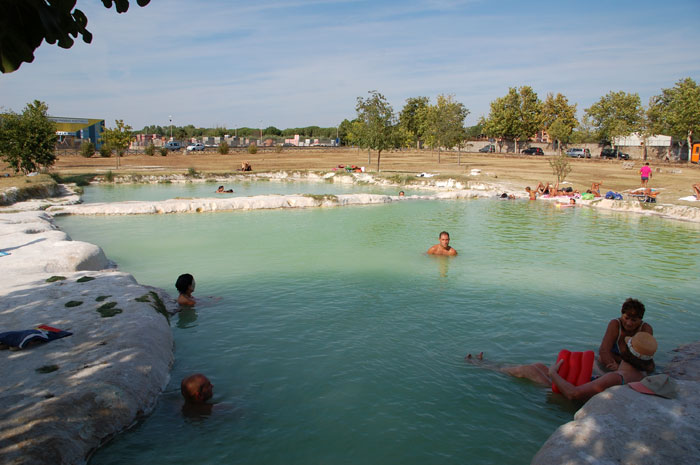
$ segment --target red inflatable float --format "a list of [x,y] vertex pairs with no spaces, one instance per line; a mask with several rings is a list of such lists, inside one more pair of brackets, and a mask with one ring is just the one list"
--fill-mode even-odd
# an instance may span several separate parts
[[[562,359],[564,360],[558,371],[559,375],[573,385],[578,386],[591,381],[591,377],[595,355],[593,351],[577,352],[571,352],[567,350],[561,350],[557,358],[557,362]],[[554,393],[561,393],[553,382],[552,387]]]

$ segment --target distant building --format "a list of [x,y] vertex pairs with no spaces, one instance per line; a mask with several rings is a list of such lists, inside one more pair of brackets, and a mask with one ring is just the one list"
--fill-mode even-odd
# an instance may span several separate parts
[[98,150],[101,145],[100,137],[105,127],[105,121],[101,119],[58,117],[49,116],[48,119],[52,121],[56,124],[56,133],[59,137],[59,144],[70,145],[80,145],[83,141],[88,140],[92,142]]
[[639,147],[646,144],[649,147],[671,147],[671,136],[661,135],[650,136],[646,138],[638,133],[634,133],[623,137],[614,138],[613,145],[617,146],[634,147]]

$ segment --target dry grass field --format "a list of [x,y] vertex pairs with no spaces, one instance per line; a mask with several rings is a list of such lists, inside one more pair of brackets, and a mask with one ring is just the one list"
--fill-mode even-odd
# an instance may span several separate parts
[[[367,151],[349,148],[286,149],[278,153],[272,149],[261,149],[255,156],[243,151],[233,151],[226,155],[210,152],[170,152],[166,157],[130,154],[120,158],[118,169],[115,158],[84,158],[78,155],[62,155],[52,170],[63,176],[78,174],[103,174],[110,169],[115,174],[151,174],[186,173],[190,167],[202,173],[223,174],[236,172],[242,161],[250,162],[254,172],[302,170],[328,171],[341,164],[363,166],[370,172],[376,172],[376,152],[372,152],[369,164]],[[391,151],[382,153],[380,167],[382,175],[430,173],[501,183],[509,190],[519,190],[528,185],[534,187],[539,182],[554,182],[555,177],[549,164],[550,157],[507,154],[494,154],[443,152],[438,163],[437,152],[426,151]],[[627,161],[593,159],[570,159],[571,172],[566,179],[576,189],[583,191],[594,181],[602,181],[601,193],[610,190],[621,192],[638,187],[640,180],[638,172],[643,162],[639,160]],[[678,197],[692,195],[691,185],[700,181],[700,169],[697,165],[677,164],[652,160],[653,176],[649,185],[662,190],[658,198],[660,203],[698,205],[697,203],[678,201]],[[472,169],[481,169],[480,176],[468,176]],[[0,178],[0,188],[14,178]]]

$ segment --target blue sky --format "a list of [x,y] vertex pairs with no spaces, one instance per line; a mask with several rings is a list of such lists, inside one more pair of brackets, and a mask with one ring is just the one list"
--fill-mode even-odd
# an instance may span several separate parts
[[543,100],[548,92],[560,92],[578,105],[579,113],[613,89],[638,93],[646,106],[650,97],[688,76],[700,83],[700,4],[699,0],[637,1],[607,1],[401,0],[287,0],[248,2],[221,0],[153,0],[144,9],[133,3],[128,12],[120,15],[94,0],[79,0],[77,5],[88,17],[93,44],[78,42],[68,51],[45,43],[36,50],[34,63],[26,63],[16,72],[0,76],[0,108],[18,111],[35,98],[47,102],[51,116],[104,118],[110,128],[120,118],[137,130],[148,124],[167,125],[170,114],[175,125],[288,128],[315,125],[326,127],[354,117],[356,98],[376,89],[384,94],[398,113],[409,97],[452,94],[469,109],[468,126],[489,112],[489,102],[506,94],[509,87],[531,85]]

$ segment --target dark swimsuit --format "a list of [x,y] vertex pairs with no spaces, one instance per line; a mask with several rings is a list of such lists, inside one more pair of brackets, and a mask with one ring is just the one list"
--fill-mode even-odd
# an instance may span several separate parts
[[[620,339],[621,333],[622,324],[619,318],[617,319],[618,323],[618,334],[614,344],[611,350],[612,353],[617,355],[621,355],[620,350],[618,343],[619,339]],[[646,322],[642,321],[636,332],[631,336],[633,336],[642,330],[643,327],[645,323]]]

